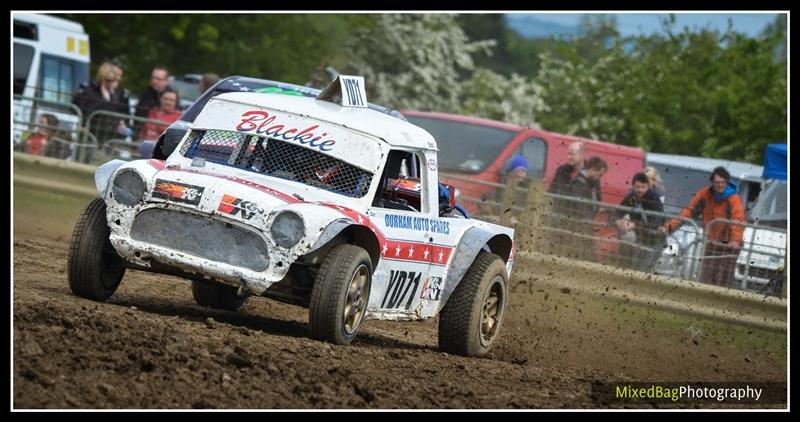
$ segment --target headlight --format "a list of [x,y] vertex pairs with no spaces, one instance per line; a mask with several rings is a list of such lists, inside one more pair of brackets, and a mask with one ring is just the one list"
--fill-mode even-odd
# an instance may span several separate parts
[[146,184],[140,175],[134,170],[125,169],[119,172],[114,178],[112,186],[112,190],[113,198],[120,204],[128,206],[132,206],[140,202],[144,197],[146,189]]
[[303,220],[301,216],[294,212],[288,211],[283,211],[278,214],[273,221],[270,231],[273,239],[277,245],[286,248],[290,248],[297,244],[304,235],[305,230]]

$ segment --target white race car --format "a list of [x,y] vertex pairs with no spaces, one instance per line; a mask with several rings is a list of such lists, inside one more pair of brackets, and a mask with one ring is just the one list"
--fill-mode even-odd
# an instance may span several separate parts
[[514,257],[513,230],[460,215],[452,199],[452,188],[438,183],[436,142],[427,131],[399,119],[367,108],[362,77],[341,76],[315,98],[257,93],[227,93],[210,100],[176,148],[166,160],[111,161],[96,169],[96,184],[101,197],[91,202],[76,224],[68,261],[69,286],[78,296],[101,301],[113,295],[127,268],[175,275],[191,280],[194,299],[201,305],[236,310],[251,296],[261,296],[308,307],[311,337],[339,344],[350,344],[365,319],[420,320],[440,315],[438,343],[443,351],[470,356],[486,354],[501,328],[508,299],[508,281]]

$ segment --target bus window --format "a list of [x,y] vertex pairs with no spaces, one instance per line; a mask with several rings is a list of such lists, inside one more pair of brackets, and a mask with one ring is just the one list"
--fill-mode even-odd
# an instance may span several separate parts
[[34,53],[33,47],[22,44],[14,43],[14,94],[21,95],[24,91],[31,65]]
[[14,20],[13,35],[14,38],[18,38],[31,40],[38,41],[38,34],[37,25],[27,22],[20,21],[18,20]]
[[40,90],[39,97],[46,100],[70,103],[72,95],[78,88],[77,81],[84,80],[88,80],[88,64],[54,56],[42,54],[42,61],[40,67]]

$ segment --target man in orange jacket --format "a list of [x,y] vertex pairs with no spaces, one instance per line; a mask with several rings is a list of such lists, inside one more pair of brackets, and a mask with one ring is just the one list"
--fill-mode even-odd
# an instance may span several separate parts
[[[698,219],[702,216],[706,240],[706,244],[700,277],[701,282],[728,287],[732,287],[734,280],[736,261],[742,246],[744,226],[743,225],[718,223],[708,226],[712,220],[722,219],[745,223],[745,211],[738,193],[738,186],[730,180],[730,174],[725,168],[720,166],[714,169],[710,176],[711,186],[704,188],[697,192],[686,208],[679,214],[684,217]],[[663,233],[670,233],[681,225],[681,220],[672,219],[658,229]]]

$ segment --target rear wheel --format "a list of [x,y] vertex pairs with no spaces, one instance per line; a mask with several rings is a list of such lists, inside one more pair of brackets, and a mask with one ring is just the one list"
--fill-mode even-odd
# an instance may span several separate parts
[[125,272],[124,262],[113,247],[109,239],[110,233],[106,218],[106,203],[100,198],[95,198],[86,208],[76,223],[70,245],[68,263],[68,280],[71,291],[76,295],[96,301],[104,301],[112,295],[120,284]]
[[236,289],[233,287],[206,281],[192,280],[192,294],[194,299],[199,305],[232,311],[236,311],[248,300],[248,296],[239,297],[236,293]]
[[505,314],[507,299],[507,275],[503,260],[497,255],[481,251],[456,288],[440,313],[438,336],[439,347],[443,351],[465,356],[481,356],[487,354],[493,342],[498,336]]
[[372,265],[369,254],[362,247],[346,244],[333,246],[326,256],[318,272],[311,294],[311,300],[309,306],[309,326],[313,338],[337,344],[349,344],[356,336],[366,314],[371,285]]

